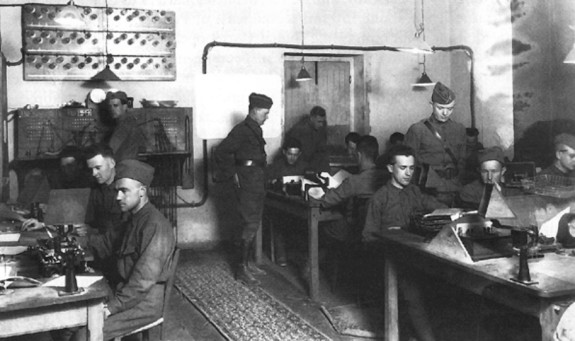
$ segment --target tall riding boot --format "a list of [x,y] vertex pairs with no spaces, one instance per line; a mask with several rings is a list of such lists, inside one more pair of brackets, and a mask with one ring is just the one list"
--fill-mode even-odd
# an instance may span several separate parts
[[258,275],[262,275],[267,273],[262,269],[258,267],[255,261],[255,238],[253,238],[248,245],[249,245],[248,258],[248,270],[253,274]]
[[249,245],[249,241],[243,240],[240,249],[240,253],[239,257],[238,267],[236,271],[236,280],[241,281],[248,285],[254,285],[259,283],[256,278],[252,275],[248,269]]

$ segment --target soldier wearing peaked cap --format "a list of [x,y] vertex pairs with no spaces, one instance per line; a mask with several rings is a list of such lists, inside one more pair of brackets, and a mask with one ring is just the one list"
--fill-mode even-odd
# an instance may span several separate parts
[[575,136],[567,133],[563,133],[556,136],[554,140],[555,152],[555,159],[553,164],[541,171],[538,175],[545,175],[575,178]]
[[273,103],[272,99],[263,94],[251,93],[249,97],[248,115],[245,120],[236,125],[216,149],[215,154],[215,160],[220,172],[217,177],[217,181],[233,180],[240,218],[241,230],[241,240],[238,255],[238,261],[236,273],[236,279],[249,284],[258,283],[253,274],[263,271],[256,267],[252,260],[254,253],[254,242],[257,231],[261,223],[265,194],[265,173],[266,161],[265,142],[261,127],[267,119],[271,107]]
[[437,184],[435,188],[430,189],[438,199],[448,205],[452,205],[455,197],[461,186],[459,178],[463,173],[465,165],[466,149],[466,128],[460,123],[451,120],[455,104],[455,92],[439,82],[435,85],[431,99],[432,115],[412,125],[406,133],[404,143],[414,149],[419,166],[427,165],[441,178],[441,182]]

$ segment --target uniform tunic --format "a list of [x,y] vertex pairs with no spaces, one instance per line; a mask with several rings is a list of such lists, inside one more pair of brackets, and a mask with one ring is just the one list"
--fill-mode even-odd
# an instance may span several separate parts
[[389,181],[385,185],[374,194],[368,206],[364,230],[363,235],[364,241],[372,241],[376,239],[371,234],[384,232],[389,227],[406,227],[410,224],[411,214],[424,211],[431,211],[438,208],[445,208],[445,205],[437,201],[434,197],[423,194],[417,186],[410,184],[402,189],[396,187]]
[[543,175],[557,176],[573,178],[575,177],[575,172],[564,173],[554,164],[552,164],[552,165],[544,169],[536,175],[538,176]]
[[112,149],[114,153],[114,158],[117,163],[125,159],[136,159],[139,152],[145,152],[147,144],[146,138],[136,119],[132,116],[127,116],[119,118],[117,125],[113,130],[110,137],[105,141]]
[[275,160],[266,170],[266,179],[271,180],[278,179],[284,176],[295,176],[304,175],[309,168],[308,162],[301,160],[301,156],[294,164],[289,164],[283,155]]
[[169,263],[175,247],[175,239],[171,224],[151,203],[147,203],[137,212],[129,217],[126,227],[126,231],[120,248],[114,251],[111,244],[100,243],[100,254],[115,253],[117,260],[117,268],[120,279],[119,283],[111,283],[114,292],[108,299],[107,305],[111,314],[104,322],[104,339],[110,339],[147,324],[159,318],[162,314],[165,285],[169,275]]
[[117,193],[113,183],[109,185],[103,184],[94,186],[91,188],[85,221],[92,227],[97,229],[102,234],[111,229],[116,230],[122,229],[122,213],[119,205],[116,199]]
[[[324,207],[331,207],[343,204],[345,220],[340,220],[327,223],[325,229],[328,234],[334,238],[343,241],[352,239],[360,236],[367,206],[367,202],[361,203],[353,203],[350,199],[357,198],[366,199],[370,197],[383,185],[384,173],[379,169],[374,167],[360,171],[360,173],[352,175],[345,180],[336,188],[328,190],[325,195],[321,198],[321,205]],[[360,205],[362,207],[356,207],[356,212],[354,212],[354,204]]]
[[[462,176],[465,167],[466,149],[466,131],[464,126],[460,123],[449,120],[444,123],[439,123],[431,117],[422,120],[412,125],[406,133],[404,143],[414,149],[416,158],[419,163],[424,163],[429,164],[443,179],[445,170],[450,168],[455,170]],[[459,188],[459,183],[454,179],[448,179],[436,189],[440,192],[446,192],[457,191]],[[442,136],[443,143],[425,126],[425,121],[429,121],[436,131]],[[452,159],[446,152],[444,146],[448,146],[458,162],[454,166]]]
[[309,163],[312,169],[316,171],[329,171],[329,157],[327,151],[327,131],[325,127],[315,130],[309,118],[309,117],[295,124],[287,134],[287,137],[294,138],[300,141],[302,145],[302,152],[301,159]]
[[[239,181],[239,186],[236,190],[236,194],[242,229],[242,240],[251,241],[258,230],[261,220],[265,196],[265,167],[266,159],[265,146],[266,142],[263,138],[263,133],[259,124],[248,115],[245,120],[237,124],[217,148],[215,158],[221,172],[221,179],[228,179],[237,174]],[[241,165],[247,160],[253,160],[255,165],[249,166]]]
[[[105,184],[93,186],[91,190],[85,220],[88,225],[98,230],[101,238],[94,238],[91,242],[92,244],[107,243],[111,244],[113,250],[118,249],[121,245],[122,240],[125,229],[123,217],[120,207],[116,199],[117,192],[113,183],[109,185]],[[102,271],[108,277],[116,278],[116,259],[106,251],[106,254],[101,254],[95,253],[95,267]],[[100,249],[107,250],[107,247],[103,246],[101,248],[97,246],[96,250]]]

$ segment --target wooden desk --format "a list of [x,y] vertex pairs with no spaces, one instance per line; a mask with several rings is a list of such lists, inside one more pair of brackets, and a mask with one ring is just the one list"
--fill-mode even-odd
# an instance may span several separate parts
[[[297,217],[307,221],[308,229],[308,248],[310,269],[309,276],[309,295],[312,300],[317,300],[319,293],[319,272],[318,249],[318,228],[319,222],[342,219],[343,215],[339,211],[319,208],[319,202],[308,202],[299,197],[286,196],[275,192],[268,192],[266,198],[264,206],[266,210],[274,210],[282,214],[286,214]],[[261,229],[260,227],[256,241],[256,255],[261,262],[261,250],[262,246],[261,237]],[[273,224],[273,218],[269,221]]]
[[67,296],[58,296],[58,288],[48,287],[39,287],[15,289],[12,293],[0,296],[0,337],[9,337],[18,335],[29,334],[79,326],[87,326],[89,341],[102,341],[103,337],[104,312],[103,303],[106,296],[106,284],[102,281],[98,281],[80,294]]
[[386,340],[394,341],[399,339],[397,307],[397,275],[395,269],[406,266],[412,267],[429,275],[438,277],[448,282],[527,314],[537,317],[541,325],[543,341],[553,340],[553,333],[567,303],[575,299],[575,272],[567,270],[575,267],[575,258],[569,256],[548,253],[542,258],[528,260],[532,280],[539,284],[525,285],[509,280],[517,275],[519,264],[518,257],[499,258],[467,263],[427,250],[427,246],[422,237],[403,231],[388,231],[388,232],[379,236],[386,256],[385,279],[385,303],[386,307],[385,320]]
[[[14,291],[0,296],[0,338],[35,333],[80,326],[87,326],[89,341],[103,340],[103,331],[104,317],[103,302],[107,295],[107,284],[101,280],[86,288],[80,294],[65,296],[59,296],[58,291],[64,288],[44,287],[38,287],[9,289]],[[18,256],[18,275],[37,277],[39,264],[36,259],[32,259],[25,253]],[[19,242],[9,243],[0,243],[4,246],[22,245],[27,246],[36,245],[38,238],[47,238],[47,233],[43,230],[22,232]]]

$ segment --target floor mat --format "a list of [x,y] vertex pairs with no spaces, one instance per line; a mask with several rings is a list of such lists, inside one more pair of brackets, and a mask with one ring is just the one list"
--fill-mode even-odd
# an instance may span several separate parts
[[332,340],[304,320],[286,306],[257,286],[249,287],[235,280],[230,267],[226,262],[190,262],[179,265],[177,270],[175,286],[228,340],[237,341],[295,340],[326,341]]
[[322,305],[321,309],[334,328],[339,334],[343,335],[375,339],[384,339],[383,318],[383,311],[381,305],[364,305],[360,306],[354,303],[346,305],[328,308]]

